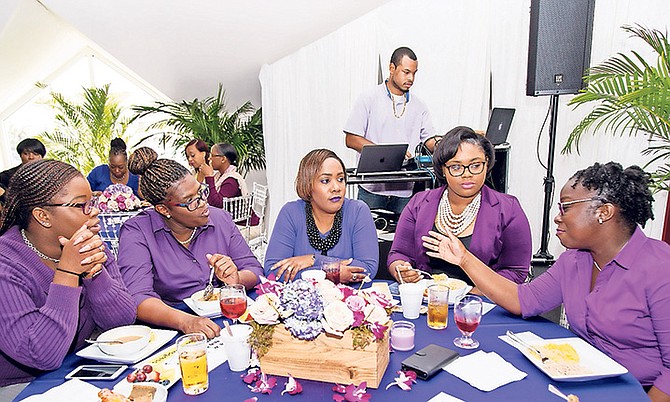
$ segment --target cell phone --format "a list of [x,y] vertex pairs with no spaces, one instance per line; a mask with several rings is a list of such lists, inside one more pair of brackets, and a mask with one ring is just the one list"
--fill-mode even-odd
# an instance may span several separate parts
[[74,378],[84,380],[112,380],[117,378],[129,367],[126,365],[81,365],[66,375],[64,379],[70,379]]
[[459,357],[458,353],[450,349],[438,345],[430,344],[407,358],[401,362],[401,366],[402,370],[413,370],[419,379],[427,380],[441,370],[447,364]]

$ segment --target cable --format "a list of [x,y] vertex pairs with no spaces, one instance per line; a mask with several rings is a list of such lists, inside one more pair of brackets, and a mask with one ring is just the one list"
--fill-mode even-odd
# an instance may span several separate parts
[[540,145],[540,140],[545,126],[551,110],[551,103],[549,107],[547,110],[547,114],[546,114],[542,125],[540,129],[537,137],[536,148],[536,153],[537,159],[539,163],[545,170],[545,171],[549,169],[548,168],[543,162],[540,157],[540,153],[539,149]]

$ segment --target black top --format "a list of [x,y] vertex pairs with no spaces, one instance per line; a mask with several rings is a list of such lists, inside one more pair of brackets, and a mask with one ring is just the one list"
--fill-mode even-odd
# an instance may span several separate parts
[[[475,286],[473,282],[469,277],[462,269],[461,267],[438,258],[430,257],[429,255],[429,263],[431,270],[431,275],[444,273],[450,278],[461,279],[471,286]],[[472,235],[462,237],[458,237],[468,251],[472,239]],[[433,231],[437,231],[436,227],[433,225]]]

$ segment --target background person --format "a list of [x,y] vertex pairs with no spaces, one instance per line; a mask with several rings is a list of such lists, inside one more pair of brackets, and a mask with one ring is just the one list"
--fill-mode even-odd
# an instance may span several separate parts
[[[406,158],[411,158],[414,150],[419,143],[427,140],[426,145],[432,152],[434,141],[428,139],[433,135],[434,131],[429,112],[425,104],[417,97],[409,92],[418,69],[417,55],[408,47],[400,47],[392,53],[389,68],[389,77],[384,83],[365,93],[356,101],[344,128],[346,146],[360,152],[365,144],[402,143],[409,144]],[[370,208],[375,209],[380,208],[400,214],[412,195],[413,183],[381,183],[360,185],[358,189],[358,198],[367,203]]]
[[91,188],[95,195],[99,195],[103,191],[109,186],[113,184],[122,184],[130,187],[135,195],[139,197],[138,190],[138,177],[128,171],[128,159],[126,143],[120,138],[116,138],[111,141],[108,164],[99,165],[92,170],[87,177],[90,184]]
[[[97,234],[99,228],[98,211],[93,205],[89,184],[79,171],[65,163],[52,160],[41,160],[22,166],[13,176],[7,196],[7,205],[0,230],[0,311],[3,322],[0,326],[0,387],[30,381],[42,372],[57,369],[68,353],[85,345],[85,341],[96,329],[102,330],[133,323],[135,316],[135,305],[123,282],[113,257]],[[5,388],[0,388],[0,396],[7,396]]]
[[21,164],[7,170],[0,172],[0,185],[5,191],[9,188],[9,183],[11,178],[21,166],[29,162],[40,160],[46,155],[46,149],[42,142],[37,139],[32,138],[28,138],[21,141],[17,144],[16,150],[21,159]]
[[204,183],[205,179],[205,173],[200,169],[208,164],[211,169],[210,160],[210,146],[201,139],[193,139],[186,144],[185,149],[185,155],[189,164],[193,169],[193,174],[198,182]]
[[446,273],[449,277],[461,279],[472,285],[472,281],[460,267],[428,255],[421,239],[431,230],[445,234],[449,232],[457,236],[478,261],[489,267],[500,275],[516,283],[521,283],[526,279],[531,259],[532,239],[528,220],[519,202],[514,196],[497,192],[484,184],[487,174],[492,170],[495,163],[495,152],[493,146],[487,138],[467,127],[459,126],[449,131],[436,146],[433,165],[436,176],[443,185],[438,189],[416,193],[401,215],[398,223],[388,260],[390,274],[398,281],[401,274],[403,282],[415,282],[423,278],[414,268],[431,273]]
[[156,152],[146,146],[138,149],[130,156],[129,169],[140,176],[141,193],[155,208],[146,210],[125,222],[120,231],[119,248],[119,264],[122,275],[135,302],[139,319],[150,324],[177,329],[185,333],[202,332],[210,338],[219,335],[220,327],[208,318],[196,316],[171,307],[208,285],[211,268],[215,268],[215,285],[242,283],[249,290],[256,285],[263,270],[229,215],[220,209],[208,208],[207,199],[208,187],[196,181],[194,176],[183,166],[174,160],[158,158]]
[[320,269],[324,256],[334,257],[342,259],[340,281],[344,283],[361,282],[367,274],[373,279],[377,272],[379,252],[376,231],[369,208],[363,202],[346,198],[346,177],[344,164],[334,152],[326,149],[316,149],[308,153],[300,162],[295,185],[299,200],[289,202],[283,206],[278,215],[266,253],[265,266],[266,276],[275,270],[277,277],[289,281],[295,279],[300,271],[313,267]]
[[576,334],[627,368],[646,389],[651,401],[670,401],[670,274],[670,245],[647,237],[641,229],[649,218],[653,218],[652,206],[653,198],[649,190],[650,176],[636,166],[623,169],[619,163],[610,162],[604,165],[597,163],[573,175],[560,191],[559,214],[553,219],[557,226],[557,236],[567,249],[545,273],[527,284],[516,284],[493,272],[473,256],[455,236],[434,233],[423,238],[432,255],[461,266],[486,296],[512,313],[530,317],[552,309],[563,303],[570,328]]

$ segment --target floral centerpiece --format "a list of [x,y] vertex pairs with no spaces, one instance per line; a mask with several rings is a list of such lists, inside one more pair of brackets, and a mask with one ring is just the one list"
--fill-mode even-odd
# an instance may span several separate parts
[[112,184],[105,189],[96,199],[96,205],[101,213],[118,212],[123,212],[136,210],[142,206],[140,199],[134,195],[133,191],[129,186],[121,184]]

